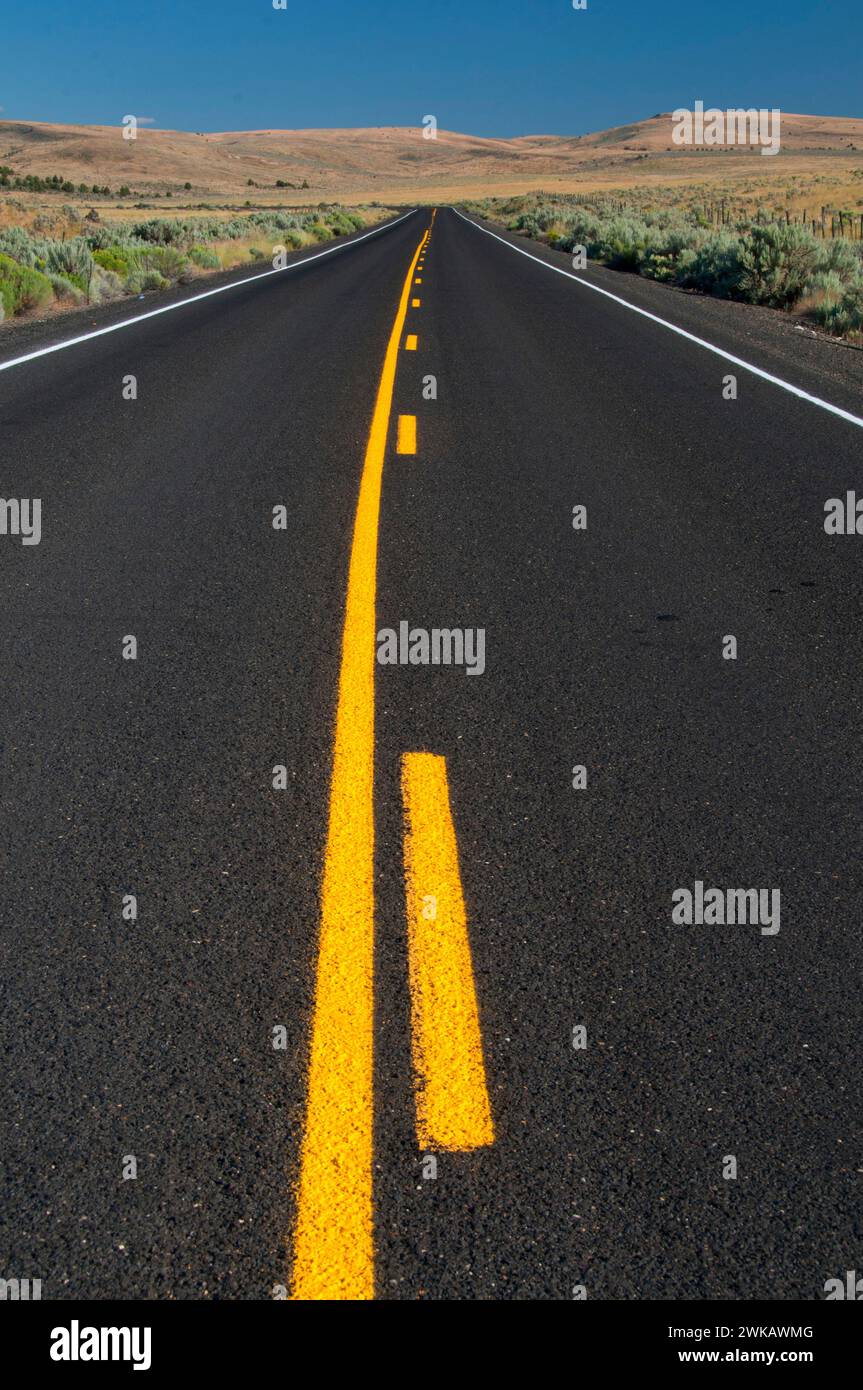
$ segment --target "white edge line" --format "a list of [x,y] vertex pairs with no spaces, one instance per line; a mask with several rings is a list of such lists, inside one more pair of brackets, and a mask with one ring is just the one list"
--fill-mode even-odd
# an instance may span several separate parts
[[567,278],[625,307],[633,312],[654,322],[743,369],[859,427],[863,427],[863,419],[808,392],[726,351],[661,317],[635,305],[621,297],[588,281],[529,252],[475,222],[451,205],[453,211],[470,225],[499,241],[510,249]]
[[395,220],[381,225],[354,239],[341,241],[335,246],[277,269],[273,269],[190,296],[181,300],[107,326],[0,363],[0,372],[27,362],[134,325],[157,316],[177,310],[210,297],[247,285],[268,277],[296,270],[320,258],[354,246],[374,235],[391,228],[415,213],[418,209],[414,209]]

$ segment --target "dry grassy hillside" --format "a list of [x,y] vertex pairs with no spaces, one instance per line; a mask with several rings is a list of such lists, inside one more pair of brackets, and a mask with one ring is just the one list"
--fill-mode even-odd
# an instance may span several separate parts
[[440,130],[436,140],[425,139],[421,128],[190,133],[139,127],[137,140],[123,140],[120,126],[77,126],[30,122],[0,121],[0,162],[19,176],[58,174],[75,184],[128,185],[140,198],[170,192],[183,200],[212,199],[236,203],[251,197],[256,203],[331,200],[354,204],[372,199],[390,203],[445,201],[469,196],[508,195],[542,187],[556,192],[724,184],[732,197],[778,196],[797,208],[801,198],[859,208],[863,190],[863,120],[787,114],[782,118],[782,150],[774,159],[764,159],[756,149],[680,149],[672,143],[669,113],[609,130],[572,136],[537,135],[508,139],[481,138]]

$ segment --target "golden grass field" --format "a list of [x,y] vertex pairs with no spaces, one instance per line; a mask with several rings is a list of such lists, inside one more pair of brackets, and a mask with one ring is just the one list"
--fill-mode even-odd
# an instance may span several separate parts
[[[376,202],[391,206],[512,195],[540,189],[552,192],[605,192],[641,202],[661,203],[724,198],[740,211],[761,206],[816,217],[824,207],[860,213],[863,208],[863,119],[786,114],[782,118],[782,148],[776,157],[764,158],[757,149],[681,149],[672,143],[669,113],[609,130],[574,136],[527,136],[511,139],[475,137],[441,130],[433,141],[419,128],[188,133],[139,127],[136,140],[123,140],[121,127],[0,121],[0,162],[19,174],[58,174],[74,183],[128,185],[136,196],[121,199],[75,194],[1,193],[0,197],[42,212],[63,202],[92,202],[106,218],[127,216],[142,201],[165,215],[185,213],[204,201],[215,210],[245,206],[313,207],[323,201],[355,206]],[[276,188],[277,178],[296,187]]]

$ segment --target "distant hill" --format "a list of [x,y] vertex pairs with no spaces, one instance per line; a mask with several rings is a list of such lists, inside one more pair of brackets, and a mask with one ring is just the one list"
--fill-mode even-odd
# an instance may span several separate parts
[[693,151],[672,145],[670,113],[611,129],[571,136],[539,135],[505,139],[484,138],[440,130],[436,140],[425,139],[421,128],[394,128],[192,133],[139,127],[136,141],[123,140],[120,125],[107,127],[0,120],[0,162],[19,175],[60,175],[74,183],[124,185],[145,193],[192,188],[185,196],[255,197],[247,182],[252,178],[261,190],[274,188],[278,180],[299,189],[306,182],[308,199],[413,201],[427,189],[428,198],[499,192],[515,192],[537,187],[574,188],[585,183],[615,185],[655,176],[668,181],[721,167],[723,174],[742,161],[760,177],[777,174],[825,160],[863,163],[863,119],[782,114],[782,154],[770,161],[751,151]]

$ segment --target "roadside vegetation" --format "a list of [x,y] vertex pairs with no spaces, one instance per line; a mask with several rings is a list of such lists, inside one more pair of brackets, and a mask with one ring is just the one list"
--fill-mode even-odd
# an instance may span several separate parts
[[[0,164],[0,190],[7,189],[24,192],[75,195],[83,197],[112,198],[125,199],[135,197],[174,197],[174,190],[161,191],[136,192],[124,184],[113,190],[108,185],[77,183],[57,174],[47,175],[25,174],[18,173],[10,166]],[[280,179],[271,184],[264,183],[248,178],[247,187],[259,189],[307,189],[311,186],[305,178],[301,183]],[[192,184],[186,181],[183,192],[192,190]]]
[[863,333],[863,241],[849,236],[819,236],[808,224],[774,220],[764,209],[751,217],[715,226],[705,207],[630,207],[616,198],[537,194],[507,199],[490,199],[464,204],[469,212],[567,253],[583,245],[589,258],[613,268],[710,295],[804,313],[832,335],[859,339]]
[[209,272],[270,261],[278,245],[290,251],[354,233],[368,224],[365,217],[354,211],[328,205],[313,212],[262,211],[236,217],[152,218],[138,221],[105,223],[91,213],[84,217],[73,207],[66,205],[58,215],[31,219],[29,225],[0,225],[0,320],[35,311],[94,303],[161,290]]

